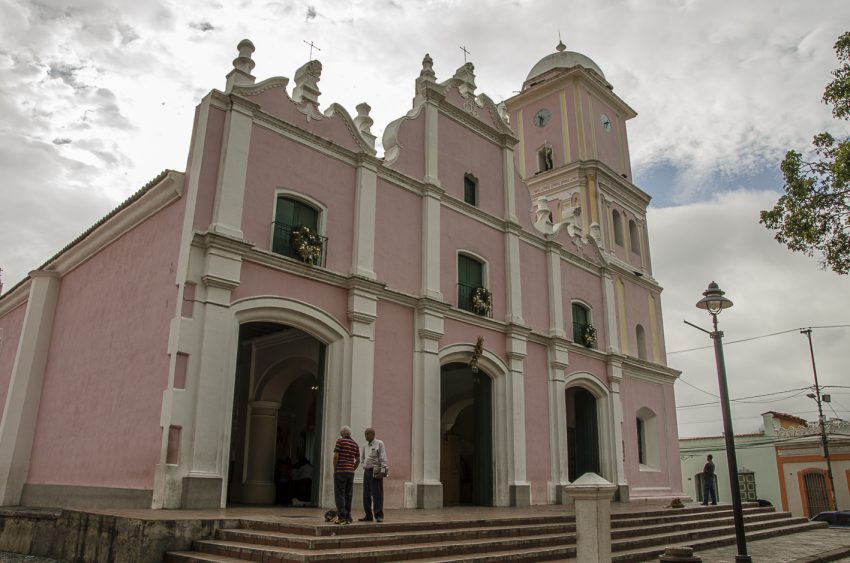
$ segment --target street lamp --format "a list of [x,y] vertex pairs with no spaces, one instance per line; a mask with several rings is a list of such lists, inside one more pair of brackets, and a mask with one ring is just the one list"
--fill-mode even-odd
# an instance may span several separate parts
[[722,344],[723,332],[718,330],[717,315],[724,309],[730,308],[733,304],[731,300],[725,297],[724,293],[713,280],[704,293],[702,299],[696,303],[697,307],[708,311],[712,318],[713,330],[709,334],[714,343],[715,357],[718,376],[725,442],[732,499],[736,540],[738,553],[735,558],[735,562],[744,562],[751,563],[752,559],[747,553],[746,541],[737,465],[734,436]]

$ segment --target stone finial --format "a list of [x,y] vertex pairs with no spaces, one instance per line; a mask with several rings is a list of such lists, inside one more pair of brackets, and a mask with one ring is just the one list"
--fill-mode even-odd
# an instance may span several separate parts
[[248,39],[243,39],[237,46],[239,56],[233,60],[233,64],[234,68],[246,73],[250,73],[254,68],[256,63],[252,60],[251,56],[255,49],[254,44]]
[[322,64],[317,60],[312,60],[305,64],[296,71],[294,77],[295,87],[293,90],[292,99],[297,103],[310,103],[314,108],[318,109],[318,99],[321,93],[317,85],[321,75],[322,69]]
[[456,72],[453,78],[460,81],[458,88],[463,97],[474,96],[476,87],[475,83],[474,66],[470,61],[461,66]]
[[500,117],[506,124],[510,124],[510,116],[506,105],[503,100],[503,102],[498,103],[497,110]]
[[422,69],[420,73],[420,80],[432,82],[436,82],[436,76],[433,70],[433,60],[427,52],[423,59],[422,64]]
[[556,51],[561,52],[565,51],[566,49],[566,47],[564,43],[559,39],[559,42],[557,46],[556,47]]
[[375,146],[376,136],[371,133],[371,127],[374,122],[370,115],[371,107],[366,102],[356,105],[357,115],[353,120],[355,125],[365,140],[369,143],[370,147],[374,149]]
[[371,107],[366,102],[356,105],[357,115],[354,119],[354,122],[360,132],[371,134],[371,130],[370,129],[374,122],[370,115]]
[[249,39],[243,39],[237,46],[239,56],[233,60],[233,68],[227,76],[227,80],[225,92],[230,93],[234,86],[248,86],[254,84],[255,78],[251,73],[256,63],[251,58],[252,53],[256,50],[253,44]]

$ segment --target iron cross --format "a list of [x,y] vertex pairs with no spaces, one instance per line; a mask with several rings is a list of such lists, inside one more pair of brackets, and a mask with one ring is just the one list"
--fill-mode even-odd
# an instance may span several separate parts
[[304,43],[310,46],[310,51],[309,60],[312,60],[312,52],[314,48],[318,51],[322,50],[313,44],[312,40],[309,42],[305,41],[307,40],[302,40]]
[[465,46],[461,46],[459,47],[464,53],[464,64],[468,63],[467,62],[467,55],[471,53],[466,49],[466,47]]

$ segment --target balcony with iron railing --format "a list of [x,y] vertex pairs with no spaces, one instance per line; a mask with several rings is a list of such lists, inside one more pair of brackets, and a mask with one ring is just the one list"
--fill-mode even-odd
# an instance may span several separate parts
[[460,282],[457,284],[458,294],[458,308],[464,310],[469,311],[481,316],[492,318],[492,301],[490,292],[485,287],[469,285]]
[[274,231],[273,236],[272,251],[279,254],[310,264],[324,266],[326,257],[327,237],[319,235],[301,225],[290,225],[274,221],[273,226]]

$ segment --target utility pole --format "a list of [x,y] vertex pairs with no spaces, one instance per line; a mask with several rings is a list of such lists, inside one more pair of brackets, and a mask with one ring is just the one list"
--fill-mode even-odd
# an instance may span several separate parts
[[828,438],[825,425],[825,419],[822,407],[822,397],[818,380],[811,336],[812,331],[811,327],[806,329],[801,329],[801,333],[807,336],[809,345],[815,385],[815,399],[817,403],[819,416],[819,426],[823,449],[827,465],[827,472],[832,495],[831,510],[837,510],[836,505],[836,500],[832,469],[828,443]]

